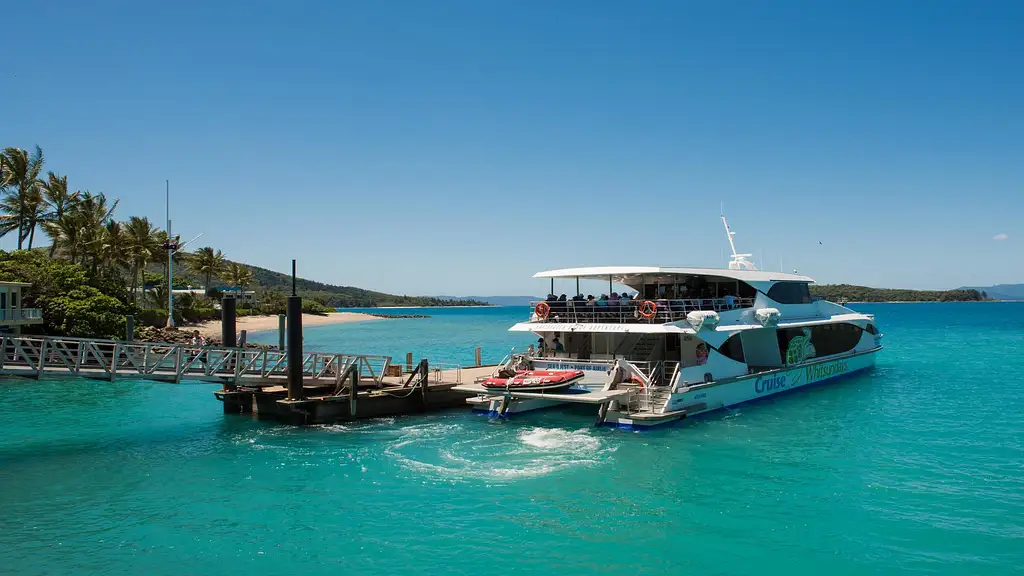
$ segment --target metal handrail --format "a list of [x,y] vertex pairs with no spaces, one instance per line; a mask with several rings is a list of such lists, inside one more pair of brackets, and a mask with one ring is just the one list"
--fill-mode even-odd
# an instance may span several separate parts
[[695,311],[711,311],[720,312],[753,307],[755,299],[733,297],[731,303],[725,298],[681,299],[651,299],[656,305],[655,315],[651,318],[644,318],[639,312],[640,301],[636,300],[619,301],[618,305],[604,304],[592,304],[576,300],[554,301],[550,300],[531,302],[531,321],[542,321],[535,312],[537,305],[543,302],[550,308],[545,322],[562,323],[664,323],[684,320],[689,313]]
[[[132,342],[64,337],[27,336],[5,336],[0,339],[0,368],[26,369],[41,374],[46,370],[62,370],[75,374],[87,373],[111,378],[121,374],[179,379],[193,377],[238,380],[243,378],[267,381],[272,378],[285,378],[288,373],[288,353],[273,349],[209,347],[167,343]],[[364,370],[379,385],[392,357],[386,356],[309,352],[304,354],[301,369],[304,377],[314,380],[335,380],[351,366],[355,365],[360,372]]]
[[0,310],[0,321],[12,321],[25,320],[40,319],[42,318],[41,309],[35,308],[21,308],[23,309]]

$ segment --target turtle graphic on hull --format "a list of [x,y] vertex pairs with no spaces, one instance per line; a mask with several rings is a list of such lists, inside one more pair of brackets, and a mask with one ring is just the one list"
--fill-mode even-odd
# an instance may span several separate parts
[[801,363],[815,356],[816,352],[814,347],[810,340],[812,331],[808,328],[803,328],[802,333],[804,335],[793,337],[789,342],[786,355],[786,364],[789,365]]

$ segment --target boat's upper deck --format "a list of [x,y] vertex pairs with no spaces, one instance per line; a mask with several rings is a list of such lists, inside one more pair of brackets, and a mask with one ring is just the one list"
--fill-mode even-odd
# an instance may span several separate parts
[[[633,323],[662,324],[684,320],[689,313],[695,311],[712,311],[719,312],[752,307],[754,303],[754,297],[744,298],[729,295],[721,298],[662,299],[652,299],[645,309],[641,309],[642,300],[627,299],[619,300],[598,299],[590,300],[548,300],[531,303],[531,321],[543,320],[550,323]],[[547,307],[546,319],[537,314],[538,305],[543,302]]]
[[[809,277],[791,274],[753,270],[658,267],[593,267],[556,270],[537,273],[534,277],[550,279],[550,293],[544,301],[532,303],[532,321],[563,323],[623,323],[662,324],[683,320],[693,311],[709,311],[720,312],[753,307],[760,294],[767,295],[769,300],[783,304],[811,303],[808,286],[813,280]],[[581,293],[581,280],[602,282],[599,296]],[[570,292],[575,296],[557,295],[556,287],[564,287],[565,280],[571,281]]]

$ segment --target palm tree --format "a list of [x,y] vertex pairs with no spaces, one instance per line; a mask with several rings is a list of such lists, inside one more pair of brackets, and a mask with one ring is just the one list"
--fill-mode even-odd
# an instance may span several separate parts
[[223,253],[219,250],[215,250],[211,247],[203,247],[196,251],[189,260],[189,266],[194,272],[203,276],[205,284],[204,287],[209,291],[213,276],[220,274],[224,265],[224,258]]
[[60,219],[49,224],[47,232],[53,239],[55,245],[59,247],[66,254],[72,264],[78,263],[79,257],[84,257],[86,247],[82,243],[83,236],[82,217],[76,210],[63,215]]
[[147,263],[157,256],[162,247],[158,239],[158,231],[146,217],[132,216],[124,227],[125,235],[125,245],[128,257],[131,264],[132,284],[132,289],[135,302],[138,302],[140,270],[144,271]]
[[106,223],[100,236],[98,257],[102,267],[111,272],[126,269],[131,263],[130,254],[128,248],[128,238],[123,225],[119,222],[112,220]]
[[3,214],[0,218],[0,236],[18,229],[18,249],[22,250],[24,239],[30,239],[30,247],[42,197],[39,190],[40,186],[39,176],[44,162],[43,151],[36,145],[35,153],[30,155],[26,150],[14,147],[7,147],[0,155],[0,162],[3,166],[3,179],[0,186],[9,194],[0,208]]
[[59,176],[51,171],[48,175],[48,179],[41,184],[43,197],[44,209],[39,218],[43,230],[51,239],[49,255],[53,259],[58,247],[59,229],[54,225],[73,209],[80,196],[80,192],[69,193],[67,176]]
[[240,290],[244,290],[246,286],[252,282],[253,278],[251,270],[247,267],[238,263],[232,262],[228,267],[228,274],[234,287],[236,287]]
[[106,224],[111,221],[113,213],[119,203],[119,199],[108,205],[106,196],[102,193],[94,195],[86,191],[82,193],[74,211],[73,219],[78,225],[78,239],[83,265],[89,257],[91,270],[94,273],[102,259],[102,248],[103,236]]
[[[146,304],[150,307],[156,309],[165,309],[168,301],[168,290],[167,286],[160,284],[151,289],[146,292]],[[177,303],[178,299],[176,298],[175,302]]]

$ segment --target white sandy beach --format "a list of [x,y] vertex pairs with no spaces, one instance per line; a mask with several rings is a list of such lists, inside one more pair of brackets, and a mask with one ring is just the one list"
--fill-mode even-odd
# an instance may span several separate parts
[[[303,327],[375,320],[381,319],[368,314],[348,312],[334,312],[325,316],[306,314],[302,316]],[[236,320],[236,330],[245,330],[251,333],[266,331],[277,331],[279,319],[275,316],[249,316],[241,317]],[[186,330],[198,330],[205,336],[221,336],[221,320],[213,320],[202,324],[196,327],[187,327]]]

